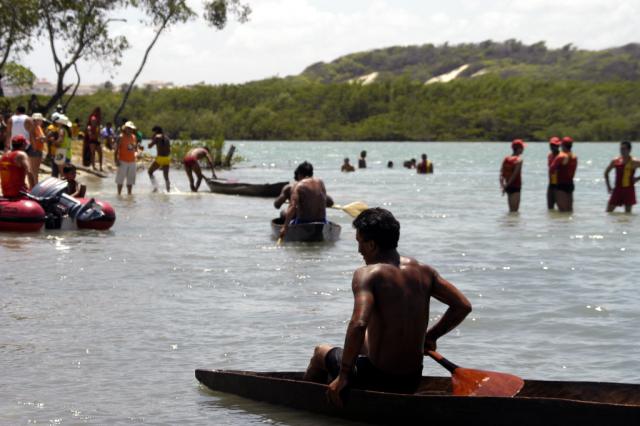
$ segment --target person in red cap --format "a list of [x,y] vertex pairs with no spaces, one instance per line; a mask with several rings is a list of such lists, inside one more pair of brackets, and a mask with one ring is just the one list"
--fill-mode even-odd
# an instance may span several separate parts
[[555,189],[555,196],[559,211],[564,212],[571,212],[573,209],[573,194],[575,187],[573,181],[577,167],[578,161],[577,157],[572,151],[573,138],[567,136],[562,138],[561,143],[561,151],[554,160],[549,169],[550,174],[557,173],[557,185]]
[[556,204],[555,193],[557,186],[558,181],[557,172],[552,173],[550,169],[552,164],[554,160],[560,152],[560,147],[561,143],[560,138],[554,136],[549,140],[549,144],[550,152],[548,155],[549,182],[547,192],[547,204],[549,210],[553,210]]
[[[620,157],[614,158],[604,172],[605,180],[608,191],[611,196],[608,202],[606,212],[613,212],[616,207],[624,205],[626,213],[631,213],[632,206],[636,204],[635,188],[634,186],[635,182],[639,181],[640,177],[636,178],[634,175],[636,169],[640,167],[640,160],[631,157],[631,144],[628,140],[620,143]],[[614,168],[616,172],[615,187],[612,189],[610,184],[609,175]]]
[[[6,151],[4,155],[0,158],[0,177],[2,192],[3,196],[7,198],[17,198],[21,196],[21,192],[26,191],[35,185],[35,177],[30,168],[27,154],[24,152],[27,146],[27,139],[22,135],[17,135],[11,138],[11,151]],[[29,187],[25,186],[25,177],[28,177]]]
[[500,176],[500,182],[503,195],[506,193],[508,196],[508,204],[510,212],[518,212],[520,202],[521,180],[521,174],[523,161],[521,155],[523,152],[526,145],[521,139],[516,139],[511,143],[512,155],[506,156],[503,161]]

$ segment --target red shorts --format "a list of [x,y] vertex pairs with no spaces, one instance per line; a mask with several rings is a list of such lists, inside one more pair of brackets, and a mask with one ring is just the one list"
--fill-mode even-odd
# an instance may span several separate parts
[[630,205],[635,205],[636,203],[635,189],[633,185],[628,187],[616,187],[613,191],[609,200],[609,205],[617,206]]
[[192,167],[198,163],[197,157],[193,156],[188,156],[183,159],[183,164],[186,166]]

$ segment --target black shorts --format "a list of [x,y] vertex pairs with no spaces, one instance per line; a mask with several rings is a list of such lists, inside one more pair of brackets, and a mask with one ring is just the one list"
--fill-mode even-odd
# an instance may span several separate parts
[[558,189],[557,186],[559,185],[555,184],[548,184],[548,190],[552,191]]
[[[395,375],[382,372],[375,367],[367,356],[359,355],[356,360],[353,370],[350,376],[350,386],[358,388],[387,392],[400,393],[414,393],[420,384],[422,377],[422,365],[419,370],[412,374]],[[341,366],[343,352],[342,348],[334,347],[327,354],[325,358],[325,364],[330,376],[330,380],[335,379],[339,374]]]
[[575,189],[575,185],[572,183],[568,184],[558,184],[556,185],[556,189],[561,191],[569,193],[573,193]]
[[505,191],[508,194],[518,193],[522,190],[521,189],[520,187],[507,187],[506,186]]

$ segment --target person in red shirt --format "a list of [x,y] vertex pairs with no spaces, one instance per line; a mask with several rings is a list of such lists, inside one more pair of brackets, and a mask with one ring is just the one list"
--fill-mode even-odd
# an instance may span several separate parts
[[573,193],[575,189],[573,181],[577,167],[578,161],[577,157],[572,151],[573,138],[569,137],[564,137],[561,141],[561,151],[554,160],[549,169],[550,174],[557,173],[557,185],[555,189],[555,196],[559,211],[564,212],[571,212],[573,209]]
[[549,210],[554,210],[556,204],[555,191],[557,187],[557,172],[551,173],[550,168],[560,151],[560,147],[561,143],[560,138],[554,136],[549,140],[549,144],[550,152],[547,158],[548,162],[549,176],[549,182],[547,192],[547,204]]
[[506,193],[508,196],[508,204],[510,212],[518,212],[520,201],[520,193],[522,184],[521,179],[521,174],[523,162],[521,155],[523,152],[526,145],[522,140],[516,139],[511,143],[512,155],[505,157],[502,164],[500,175],[500,183],[503,195]]
[[[22,135],[16,135],[11,140],[11,151],[7,151],[0,159],[0,177],[2,192],[3,196],[7,198],[20,198],[21,192],[25,192],[34,186],[36,182],[34,174],[30,168],[28,156],[24,151],[27,146],[27,139]],[[25,176],[28,180],[28,188],[25,184]]]
[[[634,185],[640,178],[634,176],[636,169],[640,167],[640,160],[631,157],[631,144],[628,140],[620,143],[620,157],[614,158],[604,172],[605,180],[608,191],[611,196],[608,202],[606,212],[612,212],[616,207],[624,205],[626,213],[631,213],[632,206],[636,204],[635,188]],[[614,168],[616,172],[615,187],[612,189],[609,178],[609,174]]]

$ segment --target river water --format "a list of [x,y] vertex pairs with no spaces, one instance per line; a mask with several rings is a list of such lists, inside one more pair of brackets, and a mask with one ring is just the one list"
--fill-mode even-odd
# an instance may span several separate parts
[[[350,280],[353,270],[362,264],[348,216],[339,210],[329,210],[329,218],[343,226],[342,237],[336,244],[289,244],[276,249],[268,221],[278,213],[267,200],[203,193],[190,194],[184,172],[172,169],[174,193],[153,195],[146,174],[139,174],[133,197],[117,197],[113,180],[87,180],[90,194],[113,203],[118,219],[110,232],[46,232],[30,235],[0,234],[0,424],[280,424],[337,424],[334,420],[205,391],[194,378],[195,367],[271,371],[304,370],[315,343],[342,344],[352,305]],[[505,143],[350,143],[236,142],[239,154],[248,160],[223,176],[253,182],[288,180],[297,162],[309,159],[338,204],[359,200],[390,209],[402,224],[400,251],[431,264],[467,294],[475,309],[461,327],[439,341],[439,351],[462,366],[510,372],[527,378],[640,382],[640,316],[638,215],[604,214],[607,196],[601,173],[617,151],[617,144],[574,144],[579,160],[573,216],[546,211],[546,144],[530,144],[525,153],[521,214],[510,215],[498,188],[498,169],[510,146]],[[426,151],[435,164],[435,175],[421,176],[399,166],[404,158],[417,157]],[[355,161],[361,149],[368,150],[369,168],[348,175],[338,172],[344,155]],[[435,362],[425,360],[424,374],[447,375]],[[433,302],[432,320],[443,312],[443,305]],[[385,167],[389,159],[397,164],[391,171]]]

